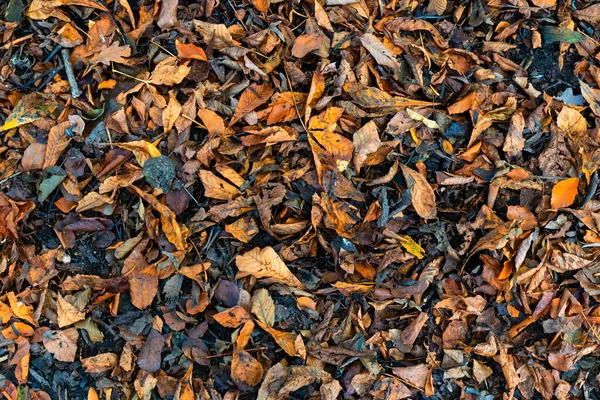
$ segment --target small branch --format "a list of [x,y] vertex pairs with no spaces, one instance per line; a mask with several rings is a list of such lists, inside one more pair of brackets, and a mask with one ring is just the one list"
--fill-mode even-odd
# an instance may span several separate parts
[[[214,355],[207,356],[204,358],[208,359],[225,356],[231,355],[234,353],[232,352],[228,352],[226,353],[222,353]],[[255,348],[244,350],[247,352],[259,351],[263,350],[267,350],[267,347],[257,347],[259,348]]]
[[71,94],[73,98],[78,98],[82,93],[77,84],[77,82],[74,74],[73,67],[70,60],[70,56],[68,50],[63,48],[61,51],[62,58],[64,63],[68,81],[71,88]]

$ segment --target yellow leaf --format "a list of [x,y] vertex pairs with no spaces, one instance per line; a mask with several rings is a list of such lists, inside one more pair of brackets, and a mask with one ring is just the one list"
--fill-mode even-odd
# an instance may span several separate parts
[[274,325],[275,317],[275,305],[267,290],[265,289],[258,289],[254,294],[252,298],[252,306],[251,310],[261,324],[271,327]]
[[557,183],[552,189],[551,204],[552,209],[556,209],[570,206],[574,202],[578,192],[579,178],[568,178]]
[[303,341],[301,346],[299,342],[297,344],[298,336],[296,333],[280,331],[268,326],[261,322],[257,321],[260,327],[264,330],[268,332],[282,349],[289,355],[293,357],[298,356],[303,356],[298,352],[303,348]]
[[82,320],[85,319],[85,312],[81,312],[74,306],[66,300],[59,294],[58,295],[57,304],[58,324],[61,328]]
[[414,255],[420,259],[424,258],[424,249],[409,236],[407,235],[398,235],[399,240],[401,245],[410,253]]
[[251,275],[258,279],[267,278],[269,281],[282,283],[294,287],[303,289],[305,287],[290,271],[286,265],[272,247],[265,247],[263,250],[257,247],[242,255],[236,257],[236,264],[239,271],[235,278],[242,278]]
[[169,94],[170,98],[166,108],[162,111],[162,118],[164,133],[167,134],[170,132],[181,113],[182,107],[180,103],[176,99],[174,91],[170,91]]
[[154,144],[148,142],[143,140],[124,143],[114,143],[115,146],[131,151],[134,155],[139,165],[143,167],[144,163],[149,159],[161,156],[161,154]]
[[0,127],[0,131],[5,131],[11,129],[30,123],[54,112],[58,106],[54,98],[49,95],[45,95],[37,93],[32,93],[21,98],[15,107],[13,111],[6,120],[2,127]]
[[563,106],[557,118],[557,125],[560,130],[564,133],[573,136],[579,136],[587,134],[587,124],[585,119],[580,112],[572,108],[567,106]]
[[414,111],[407,107],[406,111],[409,117],[414,120],[417,121],[421,122],[429,128],[432,129],[438,129],[440,128],[436,121],[425,118],[424,116]]

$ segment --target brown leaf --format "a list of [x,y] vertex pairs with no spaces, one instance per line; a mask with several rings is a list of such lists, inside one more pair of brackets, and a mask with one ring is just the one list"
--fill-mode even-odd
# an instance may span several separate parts
[[103,353],[90,357],[81,359],[82,365],[88,373],[101,373],[109,371],[113,369],[117,366],[118,362],[118,355],[114,353],[106,352],[108,353]]
[[381,42],[378,38],[371,34],[364,34],[360,39],[362,44],[368,51],[373,57],[378,64],[390,68],[395,69],[400,68],[400,64],[396,59],[394,54]]
[[56,360],[66,362],[74,362],[76,358],[77,346],[77,342],[79,335],[77,328],[70,328],[65,330],[53,331],[49,330],[43,333],[42,340],[45,348],[53,355]]
[[310,33],[298,36],[295,40],[291,51],[293,56],[297,58],[302,58],[304,57],[313,51],[317,50],[323,45],[324,39],[323,35],[320,33]]
[[187,65],[178,65],[178,61],[176,57],[168,57],[159,62],[156,66],[150,78],[149,83],[157,85],[173,86],[173,85],[181,83],[191,70]]
[[162,117],[163,128],[165,134],[168,134],[181,114],[182,108],[181,104],[177,101],[176,96],[174,91],[170,91],[169,96],[170,98],[166,108],[163,110]]
[[587,134],[587,124],[585,119],[580,112],[572,108],[565,105],[562,108],[557,118],[557,126],[564,134],[576,136],[581,136]]
[[57,303],[58,325],[61,328],[70,325],[74,323],[85,319],[85,312],[80,311],[72,304],[66,300],[59,294],[58,295]]
[[266,83],[262,85],[258,85],[254,83],[247,88],[245,90],[241,95],[233,116],[229,123],[229,127],[233,125],[247,114],[268,101],[273,94],[273,89],[270,83]]
[[162,0],[161,5],[161,9],[156,22],[159,27],[163,30],[170,28],[178,24],[177,15],[177,7],[179,3],[179,0]]
[[592,24],[596,24],[600,19],[600,4],[596,3],[589,6],[585,8],[576,10],[573,13],[574,16],[579,19],[587,22]]
[[218,177],[210,171],[203,170],[199,170],[198,174],[204,188],[204,196],[221,200],[230,200],[236,197],[241,193],[237,187]]
[[303,289],[304,285],[294,276],[272,247],[266,247],[262,249],[256,247],[250,251],[236,257],[236,265],[239,271],[236,276],[236,279],[251,275],[258,279],[265,278],[269,281],[277,282],[286,284],[292,287]]
[[81,117],[77,116],[71,116],[68,121],[63,122],[52,127],[48,135],[48,142],[46,146],[45,158],[42,169],[45,169],[56,164],[60,156],[69,144],[74,133],[75,134],[79,134],[84,131],[85,124]]
[[225,126],[222,118],[214,112],[210,110],[206,109],[200,109],[196,112],[198,116],[206,127],[210,135],[215,136],[225,136],[226,134]]
[[30,348],[30,343],[26,338],[22,337],[18,337],[15,341],[17,348],[12,357],[8,365],[15,365],[15,375],[19,384],[23,385],[27,383],[29,374]]
[[435,11],[438,16],[439,16],[443,15],[447,7],[447,0],[430,0],[427,10],[429,12]]
[[177,223],[175,214],[166,206],[160,203],[155,196],[144,192],[131,184],[130,188],[151,205],[155,210],[159,212],[161,220],[161,227],[167,238],[177,249],[182,251],[186,250],[187,246],[186,242],[189,231],[186,229],[182,229],[178,223]]
[[141,369],[152,373],[157,371],[160,369],[161,361],[161,354],[165,343],[165,339],[159,332],[154,329],[151,329],[147,337],[146,342],[138,355],[137,364]]
[[435,193],[423,175],[409,168],[403,164],[400,165],[412,197],[412,204],[418,215],[425,219],[432,219],[436,217],[437,213],[435,202]]
[[522,134],[525,126],[525,121],[523,115],[520,113],[516,113],[512,116],[509,129],[503,146],[503,150],[508,156],[512,157],[516,157],[521,154],[525,144],[525,140]]
[[129,45],[120,46],[117,42],[113,42],[110,47],[104,46],[95,54],[90,58],[90,62],[94,64],[103,64],[109,66],[113,63],[126,64],[127,62],[127,58],[131,56],[131,49]]

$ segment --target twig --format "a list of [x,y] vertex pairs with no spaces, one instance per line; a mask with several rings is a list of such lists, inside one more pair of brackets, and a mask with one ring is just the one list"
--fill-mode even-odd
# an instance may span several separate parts
[[82,93],[77,84],[77,82],[74,74],[73,67],[70,60],[70,56],[68,50],[63,48],[61,51],[61,53],[65,67],[65,73],[66,71],[68,81],[71,88],[71,94],[72,98],[78,98]]
[[305,124],[303,117],[300,112],[298,105],[296,101],[293,86],[288,74],[287,69],[284,62],[283,67],[284,71],[289,87],[290,85],[290,90],[292,94],[292,98],[294,106],[301,124],[307,134],[311,135],[310,134]]
[[[231,355],[234,353],[232,352],[225,352],[227,353],[222,353],[214,355],[203,357],[207,359]],[[259,351],[269,349],[266,347],[257,347],[259,348],[255,348],[244,350],[247,352]]]

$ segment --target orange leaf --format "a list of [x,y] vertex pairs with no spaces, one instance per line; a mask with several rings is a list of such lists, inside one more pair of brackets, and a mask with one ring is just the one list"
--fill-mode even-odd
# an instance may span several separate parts
[[263,377],[264,371],[262,364],[252,357],[248,352],[236,350],[233,355],[231,367],[231,376],[234,381],[240,381],[250,386],[255,386],[259,384]]
[[204,50],[200,47],[190,43],[186,44],[176,41],[176,47],[178,54],[179,58],[194,59],[204,61],[208,60]]
[[229,125],[230,126],[258,107],[266,103],[273,94],[273,89],[270,83],[259,85],[254,83],[247,87],[240,97],[239,101]]
[[552,190],[551,205],[552,209],[556,209],[560,208],[567,207],[573,204],[578,193],[579,178],[569,178],[559,182],[554,186]]
[[219,313],[213,315],[213,318],[221,325],[228,328],[237,328],[242,324],[250,320],[250,315],[243,307],[235,306],[230,308]]

